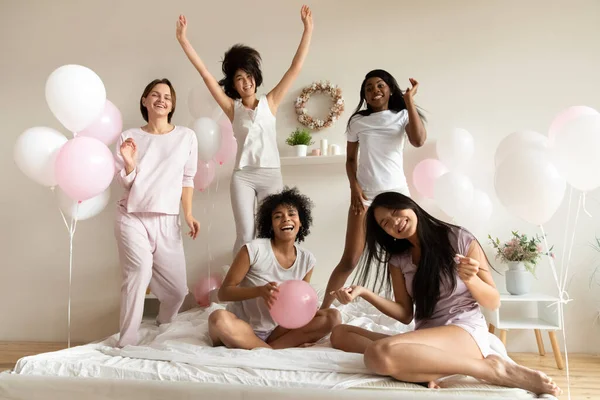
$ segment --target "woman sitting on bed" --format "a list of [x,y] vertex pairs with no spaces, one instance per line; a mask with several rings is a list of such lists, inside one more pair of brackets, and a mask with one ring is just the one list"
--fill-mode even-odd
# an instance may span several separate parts
[[296,245],[296,242],[302,242],[308,234],[312,220],[311,212],[312,204],[309,198],[299,193],[295,188],[291,189],[285,188],[282,192],[268,196],[261,202],[256,219],[258,238],[244,245],[235,258],[223,282],[218,294],[219,301],[230,302],[226,310],[216,310],[209,316],[209,335],[214,347],[224,345],[230,348],[252,349],[260,347],[278,349],[295,347],[318,341],[333,330],[341,321],[340,313],[335,309],[319,310],[311,321],[302,328],[289,330],[277,325],[270,315],[269,308],[277,298],[278,284],[288,280],[302,280],[309,282],[316,263],[315,258],[310,252]]
[[342,304],[347,304],[359,296],[369,302],[383,313],[405,324],[415,319],[415,328],[413,332],[390,336],[347,325],[336,326],[331,336],[332,347],[346,351],[363,353],[366,367],[377,374],[389,376],[408,382],[428,382],[429,387],[437,387],[435,381],[442,377],[456,374],[469,375],[496,385],[520,388],[539,394],[546,393],[556,395],[561,391],[545,374],[517,365],[491,353],[485,319],[480,310],[480,305],[493,310],[499,306],[500,298],[489,270],[490,266],[480,245],[473,235],[463,228],[445,223],[431,216],[408,197],[396,192],[387,192],[376,196],[366,214],[366,260],[358,277],[361,285],[367,284],[373,273],[379,290],[385,281],[385,289],[393,289],[395,301],[383,298],[362,286],[355,285],[332,292]]

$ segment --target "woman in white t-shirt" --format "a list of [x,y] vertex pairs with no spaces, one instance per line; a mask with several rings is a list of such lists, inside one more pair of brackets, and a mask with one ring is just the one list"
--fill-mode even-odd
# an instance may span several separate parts
[[301,328],[289,330],[277,325],[271,317],[269,310],[277,296],[278,284],[290,280],[303,280],[309,283],[316,261],[312,253],[296,245],[308,235],[312,219],[311,213],[312,203],[309,198],[299,193],[296,188],[290,189],[285,188],[282,192],[268,196],[260,205],[256,220],[258,231],[258,238],[244,245],[236,257],[223,282],[218,294],[219,301],[230,302],[226,310],[216,310],[209,316],[209,335],[214,347],[224,345],[230,348],[252,349],[260,347],[278,349],[294,347],[315,342],[331,332],[334,327],[341,323],[340,311],[333,309],[315,311],[316,315],[308,324]]
[[283,187],[276,136],[276,116],[278,107],[298,75],[309,50],[313,27],[311,9],[304,5],[301,9],[301,19],[305,28],[298,48],[290,67],[276,86],[266,95],[256,96],[257,88],[262,84],[261,57],[255,49],[239,44],[232,47],[225,54],[222,66],[224,77],[219,83],[208,70],[186,37],[187,21],[185,17],[180,15],[177,26],[177,38],[185,53],[202,77],[212,96],[232,123],[235,138],[239,144],[233,173],[230,184],[231,203],[236,227],[236,239],[233,249],[234,256],[242,246],[255,238],[255,201],[259,202],[270,194],[279,192]]
[[[349,211],[344,252],[340,261],[333,271],[329,280],[325,297],[321,309],[329,308],[334,299],[332,292],[341,288],[358,263],[365,246],[365,232],[364,221],[365,211],[374,197],[379,193],[393,191],[409,195],[408,187],[403,168],[403,151],[406,139],[415,147],[421,147],[425,142],[427,134],[422,120],[423,118],[413,100],[418,90],[418,82],[410,78],[411,87],[403,93],[394,77],[384,70],[373,70],[367,74],[361,85],[359,105],[350,118],[347,127],[347,155],[346,168],[351,190],[351,205]],[[362,148],[358,157],[359,143]]]

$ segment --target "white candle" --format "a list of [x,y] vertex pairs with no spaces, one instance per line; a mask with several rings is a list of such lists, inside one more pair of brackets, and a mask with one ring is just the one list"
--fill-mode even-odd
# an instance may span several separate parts
[[320,142],[321,151],[321,155],[325,156],[328,155],[328,143],[327,139],[321,139]]

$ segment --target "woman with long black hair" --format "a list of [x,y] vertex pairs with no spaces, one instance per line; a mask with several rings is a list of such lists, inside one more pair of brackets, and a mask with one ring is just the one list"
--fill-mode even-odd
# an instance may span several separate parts
[[411,87],[403,92],[394,77],[386,71],[379,69],[368,72],[361,85],[359,105],[349,119],[347,126],[347,152],[346,169],[351,191],[351,204],[348,215],[345,245],[342,257],[332,273],[327,286],[326,296],[320,308],[324,309],[329,308],[334,298],[328,293],[342,287],[357,264],[364,249],[365,241],[364,220],[365,212],[374,197],[381,192],[393,191],[409,195],[408,187],[403,168],[403,152],[407,138],[411,145],[418,147],[423,146],[427,135],[423,122],[423,118],[414,101],[419,85],[416,80],[410,79]]
[[[390,192],[377,195],[366,215],[366,256],[357,279],[358,284],[331,293],[344,305],[360,296],[385,314],[405,324],[415,320],[415,331],[390,336],[347,325],[340,325],[334,329],[331,338],[333,347],[350,352],[363,353],[366,366],[375,373],[394,377],[399,380],[418,383],[428,382],[429,387],[437,387],[436,380],[445,376],[457,374],[468,375],[498,385],[525,389],[537,394],[560,394],[560,389],[544,374],[510,362],[494,354],[491,349],[485,319],[479,306],[494,310],[500,303],[500,297],[493,281],[488,260],[476,238],[464,228],[446,223],[431,216],[408,197],[399,193]],[[382,287],[393,292],[394,301],[377,295]],[[374,287],[375,292],[366,288],[374,276]]]

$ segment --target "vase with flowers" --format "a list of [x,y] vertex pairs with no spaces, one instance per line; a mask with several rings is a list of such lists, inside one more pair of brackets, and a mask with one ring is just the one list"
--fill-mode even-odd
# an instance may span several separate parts
[[500,260],[508,265],[508,270],[505,277],[506,281],[506,288],[509,293],[513,295],[521,295],[529,293],[531,285],[531,276],[536,277],[536,270],[538,262],[543,255],[554,257],[552,247],[545,253],[541,244],[541,239],[538,235],[534,236],[529,236],[513,231],[511,239],[505,242],[501,242],[498,238],[492,238],[490,234],[488,237],[496,252],[496,259]]

